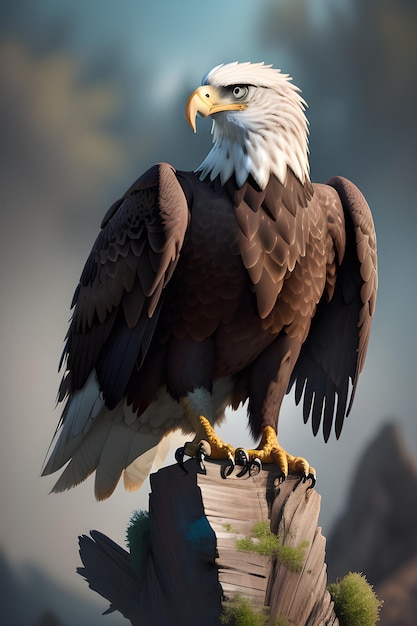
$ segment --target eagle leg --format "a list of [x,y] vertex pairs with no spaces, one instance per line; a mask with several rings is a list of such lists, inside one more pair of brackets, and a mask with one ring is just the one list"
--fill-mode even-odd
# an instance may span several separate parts
[[195,457],[201,444],[206,444],[206,455],[213,459],[227,459],[234,462],[235,451],[233,446],[222,441],[207,418],[203,416],[199,416],[193,424],[196,434],[194,440],[185,444],[185,454]]
[[[200,467],[204,468],[204,457],[221,460],[227,460],[227,465],[222,472],[223,477],[229,476],[235,467],[235,448],[229,444],[222,441],[215,431],[209,420],[204,415],[198,415],[192,403],[186,397],[179,401],[186,417],[195,433],[194,439],[190,442],[185,443],[183,450],[181,461],[185,455],[199,458]],[[179,459],[181,455],[178,453],[177,460],[181,466]]]
[[246,465],[250,465],[256,461],[266,464],[275,464],[279,466],[283,480],[287,477],[289,473],[301,474],[304,481],[311,479],[313,488],[316,482],[316,472],[314,468],[310,466],[306,459],[292,455],[284,450],[279,444],[276,431],[271,426],[267,425],[263,429],[261,440],[257,448],[253,450],[246,451],[249,459]]

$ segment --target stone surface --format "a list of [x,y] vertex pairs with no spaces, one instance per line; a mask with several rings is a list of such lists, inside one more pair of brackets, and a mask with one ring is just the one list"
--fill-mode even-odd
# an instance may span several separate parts
[[[149,514],[149,533],[146,563],[134,572],[130,554],[96,531],[92,531],[91,537],[80,537],[80,552],[84,567],[79,570],[92,588],[110,601],[112,608],[118,610],[135,625],[162,626],[219,626],[223,601],[239,595],[248,599],[255,608],[270,607],[270,617],[279,616],[298,626],[316,626],[320,624],[338,624],[330,597],[326,589],[325,541],[317,524],[320,507],[320,497],[310,484],[293,475],[281,484],[276,479],[276,467],[265,467],[257,476],[237,478],[236,473],[225,480],[221,477],[221,463],[206,462],[206,474],[201,473],[197,462],[192,459],[186,462],[187,475],[176,465],[165,468],[152,475]],[[238,550],[236,539],[250,536],[257,521],[269,522],[271,531],[279,536],[282,545],[296,547],[304,543],[304,559],[298,571],[292,571],[289,565],[269,554],[264,555]]]

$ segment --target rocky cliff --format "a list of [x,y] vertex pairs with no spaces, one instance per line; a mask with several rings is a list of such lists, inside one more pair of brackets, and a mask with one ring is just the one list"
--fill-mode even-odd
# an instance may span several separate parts
[[380,626],[415,626],[417,611],[417,460],[408,452],[400,430],[395,424],[387,424],[368,447],[359,463],[353,481],[345,512],[336,523],[327,543],[328,576],[330,581],[344,576],[350,571],[362,572],[374,586],[378,596],[385,604],[381,614]]

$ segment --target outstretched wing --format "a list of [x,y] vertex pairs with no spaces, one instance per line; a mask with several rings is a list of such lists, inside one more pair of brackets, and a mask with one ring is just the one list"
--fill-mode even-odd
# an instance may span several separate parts
[[[337,271],[333,295],[329,302],[324,297],[319,304],[309,332],[291,377],[289,390],[295,382],[295,397],[298,405],[304,393],[303,408],[304,423],[311,414],[313,431],[317,435],[321,422],[325,441],[329,438],[334,420],[336,437],[340,436],[344,420],[351,408],[359,376],[362,370],[369,340],[372,319],[375,309],[377,286],[377,263],[375,230],[369,206],[360,191],[349,181],[341,177],[334,177],[326,183],[337,191],[343,209],[346,233],[345,251]],[[332,234],[336,249],[343,250],[344,246],[340,231],[335,228]],[[337,209],[329,198],[327,210]],[[348,399],[350,386],[352,395]]]
[[66,362],[66,371],[59,395],[60,399],[84,386],[93,368],[95,368],[100,390],[108,408],[113,409],[124,395],[133,367],[141,365],[151,342],[161,306],[163,290],[176,266],[189,220],[187,201],[172,167],[166,164],[160,164],[153,167],[137,180],[121,199],[112,206],[102,223],[102,228],[85,266],[72,303],[74,310],[63,357]]

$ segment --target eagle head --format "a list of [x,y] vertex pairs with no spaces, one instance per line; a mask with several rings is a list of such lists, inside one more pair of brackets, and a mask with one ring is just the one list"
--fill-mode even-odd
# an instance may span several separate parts
[[262,190],[267,184],[272,173],[284,185],[289,167],[303,185],[309,180],[308,143],[308,123],[304,112],[306,105],[298,88],[291,83],[291,77],[264,63],[234,63],[218,65],[205,75],[201,85],[189,98],[186,105],[186,119],[195,132],[197,113],[213,118],[212,134],[214,146],[197,170],[202,180],[208,176],[213,180],[219,175],[223,185],[234,174],[238,187],[242,186],[250,174]]

